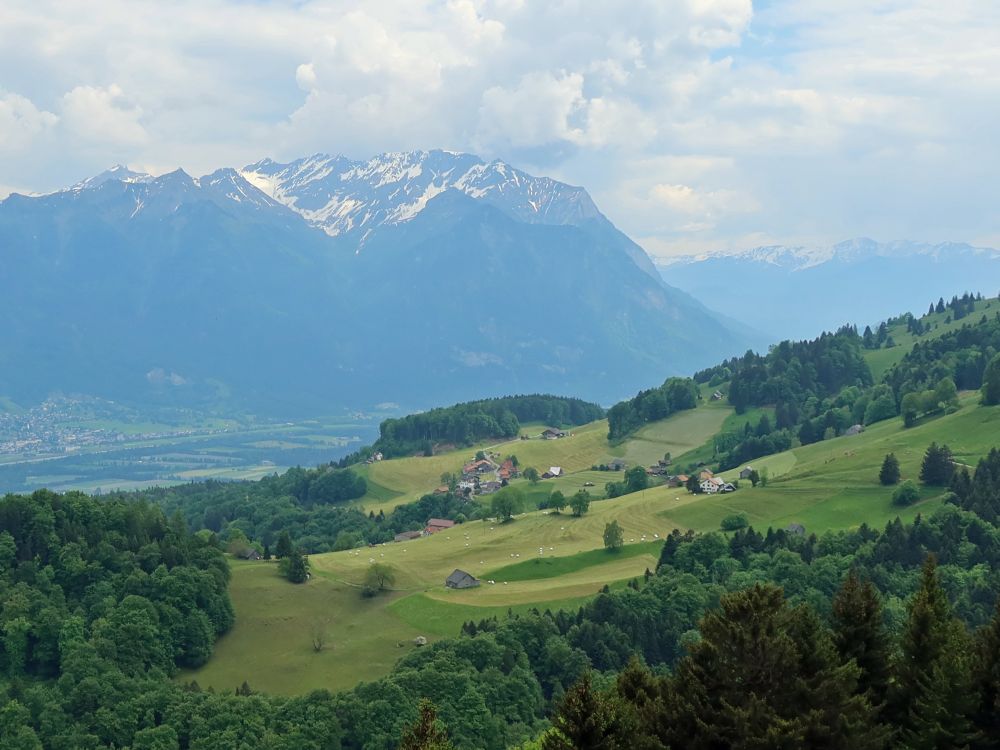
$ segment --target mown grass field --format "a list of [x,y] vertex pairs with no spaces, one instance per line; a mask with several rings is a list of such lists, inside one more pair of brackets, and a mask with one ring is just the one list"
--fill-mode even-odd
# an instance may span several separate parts
[[[905,519],[932,511],[941,501],[942,490],[923,488],[921,502],[904,510],[891,505],[892,489],[880,486],[876,475],[886,453],[893,451],[899,457],[904,478],[916,478],[923,452],[932,440],[949,444],[959,460],[972,465],[1000,440],[1000,408],[978,407],[978,394],[963,394],[961,409],[904,430],[898,418],[874,425],[859,436],[837,438],[754,461],[754,467],[769,469],[769,485],[752,489],[745,481],[738,492],[721,496],[694,496],[681,489],[660,487],[610,500],[595,500],[583,518],[540,511],[525,512],[506,524],[477,521],[413,542],[312,556],[313,579],[298,587],[279,578],[272,563],[234,563],[233,593],[238,625],[220,643],[209,665],[181,679],[196,678],[202,686],[230,690],[246,678],[252,687],[280,693],[298,693],[315,687],[342,688],[386,674],[418,634],[433,639],[455,635],[463,622],[532,609],[576,608],[606,584],[617,586],[655,566],[660,540],[673,528],[715,531],[724,517],[741,512],[759,529],[802,523],[810,533],[867,524],[879,527],[898,515]],[[588,471],[591,464],[609,456],[605,423],[594,423],[558,441],[515,441],[511,448],[524,465],[560,464],[578,472],[533,486],[521,482],[529,497],[558,487],[568,494],[592,480],[595,493],[603,491],[603,482],[621,477],[621,473]],[[710,424],[739,426],[749,415],[733,416],[727,408],[706,405],[648,429],[643,439],[659,436],[665,445],[705,445]],[[425,481],[435,485],[443,463],[470,453],[463,450],[452,455],[384,462],[368,469],[385,482],[395,481],[400,493],[421,493]],[[357,588],[372,560],[392,565],[397,572],[393,593],[363,601]],[[612,519],[623,525],[627,548],[617,555],[602,550],[603,528]],[[458,567],[484,580],[479,588],[458,591],[445,588],[443,579]],[[319,618],[328,621],[332,645],[319,654],[312,652],[309,629]]]

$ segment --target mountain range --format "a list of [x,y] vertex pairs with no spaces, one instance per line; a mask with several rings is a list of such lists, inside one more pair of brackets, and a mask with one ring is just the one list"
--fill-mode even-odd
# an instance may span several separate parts
[[363,162],[321,154],[282,164],[268,160],[195,178],[180,170],[154,177],[120,166],[48,196],[11,195],[0,203],[0,293],[5,340],[0,352],[0,393],[20,402],[36,402],[53,392],[76,392],[131,402],[238,408],[279,415],[391,401],[412,407],[515,392],[546,391],[576,395],[606,403],[765,341],[748,327],[728,320],[663,281],[645,253],[602,214],[584,189],[524,173],[504,163],[445,151],[385,154]]
[[659,262],[658,269],[666,282],[686,291],[715,310],[766,333],[773,339],[813,337],[817,331],[834,329],[846,323],[872,325],[903,312],[923,313],[941,294],[960,295],[967,291],[995,295],[1000,287],[1000,251],[961,243],[881,242],[861,237],[830,246],[763,246],[736,253],[712,253],[678,257]]

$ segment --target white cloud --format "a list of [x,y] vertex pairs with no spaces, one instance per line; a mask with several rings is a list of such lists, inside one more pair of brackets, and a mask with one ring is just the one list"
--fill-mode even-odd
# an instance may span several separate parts
[[55,125],[58,120],[56,114],[38,109],[29,99],[14,93],[5,93],[0,89],[0,152],[20,150],[29,147],[32,142]]
[[126,146],[144,143],[148,136],[141,123],[142,109],[129,101],[121,87],[115,84],[105,87],[77,86],[63,97],[63,124],[74,135],[91,142],[118,144]]
[[116,161],[203,171],[271,156],[285,159],[320,150],[363,156],[388,149],[445,147],[472,150],[589,187],[610,218],[656,250],[716,242],[721,248],[754,237],[812,237],[831,242],[858,234],[959,240],[995,235],[1000,209],[988,188],[1000,166],[1000,149],[993,131],[1000,114],[1000,7],[994,0],[892,0],[775,0],[755,8],[750,0],[635,0],[627,6],[584,0],[532,4],[518,0],[315,0],[251,3],[228,0],[111,0],[89,5],[46,0],[8,0],[0,6],[0,63],[6,91],[0,91],[0,149],[5,155],[5,182],[41,190],[75,181]]

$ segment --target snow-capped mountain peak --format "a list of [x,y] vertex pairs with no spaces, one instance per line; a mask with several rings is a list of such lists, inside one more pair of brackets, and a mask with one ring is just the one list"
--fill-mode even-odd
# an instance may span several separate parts
[[285,164],[266,159],[243,168],[239,173],[251,184],[333,236],[366,231],[380,225],[404,222],[419,214],[432,198],[448,189],[454,189],[495,206],[521,221],[544,224],[574,224],[602,216],[585,190],[544,177],[531,176],[498,160],[488,163],[473,155],[440,150],[384,153],[366,161],[353,161],[341,155],[316,154]]
[[98,187],[106,182],[114,180],[129,183],[138,183],[147,182],[155,178],[146,173],[136,172],[124,165],[118,164],[99,174],[81,181],[69,188],[70,191],[79,191]]

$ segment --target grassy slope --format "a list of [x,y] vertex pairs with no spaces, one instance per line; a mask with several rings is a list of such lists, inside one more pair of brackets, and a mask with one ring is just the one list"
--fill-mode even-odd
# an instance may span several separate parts
[[[760,528],[802,522],[811,533],[861,524],[881,525],[897,515],[907,518],[935,508],[941,493],[925,489],[920,504],[901,511],[890,504],[891,489],[881,487],[875,479],[884,454],[892,450],[900,459],[904,477],[916,477],[922,453],[931,440],[948,443],[961,461],[972,464],[995,444],[1000,433],[1000,408],[979,408],[975,394],[964,394],[962,410],[903,430],[899,418],[873,426],[860,436],[838,438],[754,461],[754,466],[767,467],[772,478],[767,487],[744,487],[733,495],[706,497],[661,487],[610,501],[595,501],[584,519],[541,512],[526,513],[505,526],[473,521],[449,533],[400,545],[314,556],[311,561],[315,575],[305,586],[292,586],[278,577],[272,564],[234,562],[233,595],[238,625],[219,644],[210,665],[181,679],[197,678],[201,685],[230,690],[246,678],[254,688],[294,694],[319,686],[339,689],[386,674],[419,633],[432,639],[454,635],[463,622],[534,608],[577,607],[606,582],[618,586],[655,564],[657,539],[674,527],[713,530],[726,515],[742,511]],[[736,416],[726,405],[706,402],[701,408],[644,428],[634,440],[612,448],[606,444],[606,421],[575,429],[572,437],[554,441],[513,441],[496,447],[501,454],[516,453],[523,466],[563,465],[571,474],[533,486],[521,482],[531,502],[557,488],[568,495],[592,481],[595,496],[621,473],[591,472],[589,466],[615,456],[648,464],[670,450],[676,461],[711,460],[711,439],[718,431],[741,428],[745,421],[757,422],[761,411]],[[386,508],[414,499],[435,486],[442,472],[457,470],[475,447],[428,458],[406,458],[366,467],[371,490],[361,503],[367,508]],[[360,599],[356,587],[372,558],[398,568],[397,592],[370,601]],[[865,353],[877,379],[914,343],[903,327],[890,330],[899,347]],[[498,584],[454,592],[443,587],[443,579],[457,566]],[[625,527],[627,553],[613,556],[600,549],[604,524],[614,518]],[[311,626],[318,618],[329,620],[333,646],[316,655],[310,645]],[[944,314],[928,318],[940,326],[922,341],[975,319],[943,324]]]

